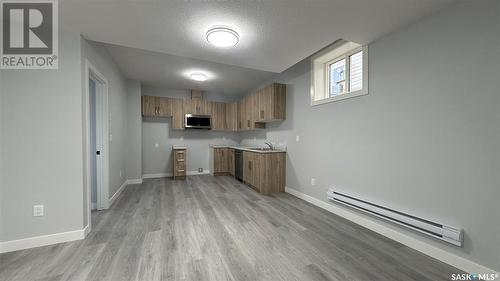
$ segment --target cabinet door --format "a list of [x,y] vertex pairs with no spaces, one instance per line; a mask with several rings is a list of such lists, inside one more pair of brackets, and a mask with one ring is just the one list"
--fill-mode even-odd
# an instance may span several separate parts
[[171,117],[172,115],[172,98],[164,97],[160,97],[162,98],[159,98],[158,114],[156,115],[159,117]]
[[173,98],[171,99],[172,105],[172,117],[171,128],[174,129],[184,129],[184,119],[185,115],[184,110],[184,100],[182,99]]
[[245,151],[243,153],[243,181],[250,184],[251,181],[253,177],[252,170],[252,154],[254,153]]
[[260,163],[261,163],[260,159],[263,154],[258,153],[254,153],[253,157],[252,158],[252,168],[253,168],[251,181],[251,185],[260,191],[260,172],[262,168]]
[[215,130],[225,130],[226,126],[226,120],[225,116],[226,114],[226,110],[225,103],[221,102],[211,102],[211,106],[212,108],[211,112],[212,120],[212,129]]
[[238,130],[246,130],[246,112],[245,97],[243,97],[238,103]]
[[148,117],[155,117],[158,113],[159,102],[159,98],[158,97],[148,96],[143,96],[142,99],[142,115]]
[[214,148],[214,170],[214,174],[224,172],[223,166],[224,158],[224,149],[222,148]]
[[245,123],[246,129],[252,129],[253,127],[253,123],[252,125],[254,114],[254,95],[250,95],[245,97],[246,116]]
[[199,108],[199,114],[206,115],[212,115],[213,103],[214,102],[209,101],[201,100]]
[[266,107],[265,118],[270,121],[279,120],[286,120],[286,85],[282,84],[275,83],[268,89],[269,93],[267,98],[268,104]]
[[230,174],[230,175],[234,176],[235,174],[235,154],[234,149],[230,148],[228,150],[227,148],[228,156],[228,167],[227,169]]
[[232,102],[234,103],[226,103],[225,105],[226,109],[225,107],[226,130],[229,131],[237,131],[238,129],[238,111],[237,113],[238,107],[238,103],[236,102]]

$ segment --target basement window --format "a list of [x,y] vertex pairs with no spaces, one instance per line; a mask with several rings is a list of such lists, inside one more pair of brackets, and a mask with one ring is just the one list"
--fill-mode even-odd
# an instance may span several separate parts
[[362,46],[355,43],[343,40],[338,40],[333,44],[312,57],[311,62],[311,106],[337,101],[344,99],[368,94],[368,53],[367,46]]

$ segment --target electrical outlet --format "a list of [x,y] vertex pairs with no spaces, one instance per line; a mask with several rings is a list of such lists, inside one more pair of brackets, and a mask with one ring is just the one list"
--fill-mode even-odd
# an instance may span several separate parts
[[34,205],[33,208],[33,216],[35,217],[39,217],[44,216],[44,205]]
[[300,140],[299,134],[298,136],[297,134],[295,140],[296,138],[296,142],[299,142]]
[[198,172],[201,173],[203,172],[203,168],[198,168]]
[[311,185],[314,186],[316,185],[316,179],[315,178],[311,178]]

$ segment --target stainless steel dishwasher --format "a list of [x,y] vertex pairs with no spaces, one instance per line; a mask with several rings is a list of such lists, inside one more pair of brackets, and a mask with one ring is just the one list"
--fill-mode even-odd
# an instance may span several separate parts
[[235,164],[235,178],[241,181],[243,180],[243,151],[238,149],[235,149],[235,158],[234,156],[235,161],[234,166]]

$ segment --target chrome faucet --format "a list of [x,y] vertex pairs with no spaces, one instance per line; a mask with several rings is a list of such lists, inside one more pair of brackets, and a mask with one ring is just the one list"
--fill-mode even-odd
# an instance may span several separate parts
[[275,150],[275,145],[274,147],[273,143],[268,141],[269,142],[265,142],[266,145],[270,147],[269,148],[272,150]]

